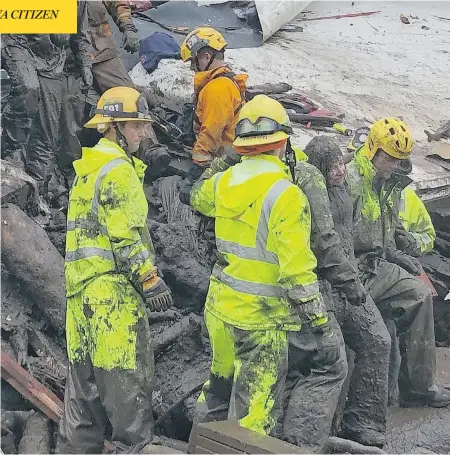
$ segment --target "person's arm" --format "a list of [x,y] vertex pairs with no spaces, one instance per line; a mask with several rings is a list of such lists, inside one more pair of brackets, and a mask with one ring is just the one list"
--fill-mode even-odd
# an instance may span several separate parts
[[93,82],[93,78],[91,69],[93,65],[89,56],[92,50],[90,39],[88,33],[88,22],[87,5],[85,0],[79,0],[77,6],[77,34],[71,35],[70,40],[70,45],[74,58],[75,62],[80,69],[82,75],[86,85],[91,86]]
[[130,30],[137,33],[137,29],[133,21],[131,13],[131,8],[128,1],[117,0],[103,0],[105,7],[119,29],[122,33],[126,30]]
[[[430,252],[433,248],[436,237],[436,233],[430,216],[423,202],[422,201],[412,188],[406,187],[402,193],[402,201],[400,215],[403,227],[413,236],[416,242],[416,246],[419,248],[421,253]],[[397,231],[396,233],[396,241],[397,239]],[[403,250],[405,248],[399,248]]]
[[309,202],[311,210],[311,245],[318,262],[317,270],[320,277],[325,279],[335,288],[343,292],[351,304],[361,304],[365,294],[364,289],[359,279],[356,268],[350,262],[341,244],[341,240],[335,229],[325,179],[318,169],[312,166],[301,170],[302,174],[297,176],[297,183],[301,177],[301,187]]
[[[222,145],[223,132],[227,126],[231,125],[234,121],[235,116],[236,102],[235,93],[237,89],[229,79],[223,77],[212,81],[207,84],[200,93],[197,105],[197,111],[199,115],[200,124],[200,129],[193,147],[193,161],[200,165],[208,164]],[[206,163],[202,158],[207,159]]]
[[192,207],[199,212],[206,216],[211,217],[215,217],[215,196],[217,183],[222,173],[217,173],[210,178],[205,180],[201,180],[195,183],[192,188],[190,195],[190,202]]
[[147,227],[146,223],[148,211],[148,204],[139,179],[131,164],[125,163],[112,169],[103,179],[100,194],[100,203],[104,210],[104,223],[107,228],[113,252],[119,272],[125,274],[132,283],[142,283],[145,279],[156,275],[157,271],[155,265],[155,252],[149,236],[147,236]]

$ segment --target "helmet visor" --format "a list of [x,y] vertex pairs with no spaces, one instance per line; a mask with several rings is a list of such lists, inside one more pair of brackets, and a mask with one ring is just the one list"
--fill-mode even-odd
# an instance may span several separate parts
[[279,131],[282,131],[289,135],[293,132],[292,128],[288,125],[282,125],[272,119],[265,117],[259,117],[254,124],[248,119],[243,119],[238,122],[236,126],[236,137],[247,137],[265,135],[272,134]]

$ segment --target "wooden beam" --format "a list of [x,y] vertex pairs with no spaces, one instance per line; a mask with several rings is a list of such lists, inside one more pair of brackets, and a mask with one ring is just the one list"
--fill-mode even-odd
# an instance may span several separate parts
[[[5,380],[23,396],[31,402],[49,418],[58,423],[62,417],[64,408],[63,403],[54,393],[49,390],[2,350],[1,353],[1,377]],[[116,451],[116,447],[106,440],[104,447],[106,453],[111,453]]]

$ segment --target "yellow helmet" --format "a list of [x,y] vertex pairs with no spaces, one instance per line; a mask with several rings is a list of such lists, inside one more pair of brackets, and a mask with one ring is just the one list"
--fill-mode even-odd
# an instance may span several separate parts
[[94,117],[87,122],[84,126],[88,128],[106,129],[107,125],[114,122],[139,121],[146,122],[152,122],[149,112],[148,104],[145,97],[136,90],[130,87],[114,87],[103,93],[98,102]]
[[413,143],[413,139],[410,131],[406,124],[401,120],[393,117],[378,119],[371,127],[367,139],[364,146],[364,153],[371,161],[376,153],[380,149],[389,155],[397,159],[402,160],[408,159],[411,153]]
[[250,101],[243,106],[240,111],[236,128],[236,138],[232,145],[242,147],[275,143],[284,139],[288,139],[292,132],[291,124],[287,113],[283,106],[277,101],[265,95],[257,95]]
[[221,33],[210,27],[200,27],[190,32],[186,37],[181,46],[181,57],[184,62],[197,57],[199,50],[205,47],[210,47],[217,51],[223,51],[227,45],[227,43]]

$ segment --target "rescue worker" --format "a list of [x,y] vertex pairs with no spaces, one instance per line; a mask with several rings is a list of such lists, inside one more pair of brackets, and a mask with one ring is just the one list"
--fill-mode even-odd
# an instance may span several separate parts
[[215,158],[230,154],[235,157],[232,145],[235,135],[235,129],[239,111],[244,103],[247,75],[234,73],[224,59],[224,54],[227,44],[224,38],[218,31],[208,27],[200,27],[189,33],[181,45],[181,57],[184,62],[190,62],[191,68],[195,73],[194,80],[194,132],[197,137],[193,147],[192,156],[193,161],[180,196],[183,202],[187,203],[192,185]]
[[[57,155],[57,161],[70,187],[74,177],[74,170],[72,164],[75,159],[81,158],[81,146],[79,138],[85,123],[88,117],[92,103],[95,107],[96,100],[87,105],[88,99],[88,93],[93,83],[93,76],[91,71],[88,77],[83,77],[83,67],[75,57],[73,46],[67,50],[66,60],[64,65],[62,99],[60,118],[60,136],[59,149]],[[86,52],[88,56],[92,51],[88,30],[87,2],[83,0],[78,0],[78,25],[79,33],[84,33],[85,39],[88,44]]]
[[311,140],[303,151],[294,147],[297,160],[295,171],[295,182],[306,195],[310,204],[312,217],[311,236],[311,247],[318,261],[317,272],[320,278],[328,281],[332,287],[332,309],[342,329],[345,342],[355,353],[355,360],[347,397],[341,428],[341,436],[348,438],[365,445],[382,447],[385,442],[386,423],[388,402],[388,380],[390,345],[390,336],[381,315],[372,298],[368,295],[360,281],[354,255],[353,242],[353,210],[352,203],[345,180],[346,170],[342,154],[338,146],[328,136],[317,136]]
[[66,191],[62,174],[57,164],[56,155],[59,146],[60,134],[60,113],[62,101],[63,73],[67,47],[71,47],[82,77],[87,85],[92,83],[91,63],[89,59],[89,41],[86,33],[85,4],[81,2],[78,6],[78,33],[71,35],[67,34],[35,35],[2,35],[1,54],[2,66],[10,76],[12,83],[10,96],[2,114],[3,147],[2,156],[8,156],[15,164],[25,168],[26,172],[38,181],[40,194],[50,202]]
[[436,237],[436,233],[429,214],[424,204],[411,186],[407,186],[401,193],[400,207],[399,216],[405,230],[411,234],[415,240],[415,244],[411,245],[411,239],[397,232],[395,238],[397,247],[408,254],[414,255],[415,250],[420,249],[419,255],[432,251]]
[[128,446],[151,441],[153,433],[153,417],[151,400],[154,363],[150,332],[145,305],[152,311],[164,310],[172,304],[172,297],[169,289],[157,273],[154,251],[146,223],[148,207],[142,186],[145,165],[133,155],[147,134],[146,127],[151,121],[145,99],[134,88],[116,87],[104,93],[98,103],[96,114],[85,126],[98,129],[104,136],[94,148],[83,148],[82,158],[74,162],[76,176],[71,190],[68,210],[65,267],[67,304],[66,330],[69,371],[65,391],[64,414],[60,424],[59,449],[61,453],[102,453],[107,423],[112,426],[112,440]]
[[450,392],[435,385],[435,366],[436,360],[432,297],[427,287],[413,275],[420,275],[420,267],[417,260],[396,249],[394,238],[395,231],[399,224],[398,212],[401,189],[391,177],[402,161],[410,159],[413,142],[412,135],[404,122],[396,118],[382,118],[372,125],[366,142],[356,153],[354,158],[348,166],[347,181],[353,203],[354,217],[354,247],[360,271],[361,280],[380,310],[385,319],[393,319],[399,335],[401,358],[399,381],[400,402],[401,406],[426,405],[437,407],[444,407],[450,405]]
[[[281,104],[264,95],[258,95],[241,109],[236,129],[235,149],[242,157],[242,162],[194,185],[191,194],[191,205],[199,212],[215,219],[215,232],[219,259],[213,269],[205,307],[205,319],[212,347],[212,361],[210,379],[205,384],[199,399],[198,410],[203,420],[237,419],[240,425],[263,434],[269,434],[274,429],[283,399],[285,378],[288,373],[291,406],[284,421],[284,437],[295,444],[304,437],[297,431],[301,421],[312,445],[320,445],[328,435],[337,400],[347,371],[346,360],[341,355],[339,326],[328,316],[315,274],[316,260],[310,248],[310,213],[308,203],[303,193],[289,181],[289,171],[282,161],[288,139],[292,131],[287,114]],[[323,414],[323,402],[329,410]]]
[[139,42],[138,31],[133,21],[131,14],[131,8],[129,2],[120,0],[106,0],[102,1],[88,1],[88,18],[89,28],[93,50],[91,55],[95,86],[100,94],[111,88],[119,86],[135,87],[120,57],[114,41],[112,32],[107,17],[107,13],[111,16],[117,26],[123,35],[123,45],[126,51],[134,53],[139,51]]

